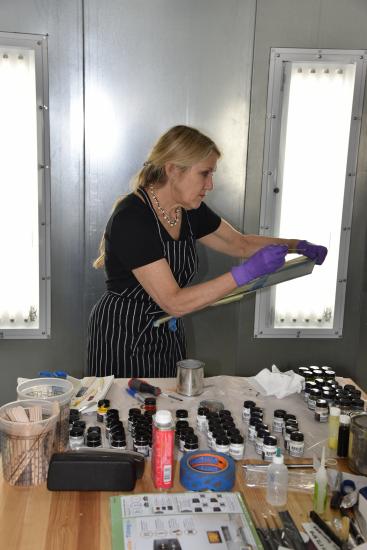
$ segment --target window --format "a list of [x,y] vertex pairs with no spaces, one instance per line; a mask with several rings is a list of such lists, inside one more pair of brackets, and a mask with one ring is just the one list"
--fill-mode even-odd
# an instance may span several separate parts
[[255,337],[342,337],[348,254],[363,96],[366,71],[366,57],[363,51],[307,50],[273,49],[271,53],[260,222],[260,234],[304,239],[327,246],[329,253],[322,267],[315,266],[312,275],[284,283],[256,294]]
[[0,270],[0,338],[47,338],[50,333],[50,293],[49,214],[49,144],[47,77],[47,40],[45,36],[25,35],[0,32],[0,234],[2,259]]

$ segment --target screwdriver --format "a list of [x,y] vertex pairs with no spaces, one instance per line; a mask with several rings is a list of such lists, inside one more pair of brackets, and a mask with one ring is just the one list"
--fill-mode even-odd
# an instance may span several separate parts
[[132,378],[128,381],[128,385],[130,388],[139,392],[153,394],[151,395],[157,396],[161,395],[167,397],[181,401],[184,401],[181,398],[162,392],[160,388],[156,386],[151,385],[147,382],[138,378]]

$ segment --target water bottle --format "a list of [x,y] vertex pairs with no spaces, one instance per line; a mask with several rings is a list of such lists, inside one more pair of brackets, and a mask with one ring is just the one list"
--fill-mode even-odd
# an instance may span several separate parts
[[171,412],[167,410],[158,410],[153,417],[152,451],[151,466],[152,479],[155,487],[159,489],[166,489],[173,487],[174,465],[174,450],[175,430]]
[[277,448],[277,452],[268,468],[267,475],[267,488],[266,499],[268,503],[274,506],[284,506],[287,502],[288,480],[288,470],[284,462],[284,458],[279,447]]

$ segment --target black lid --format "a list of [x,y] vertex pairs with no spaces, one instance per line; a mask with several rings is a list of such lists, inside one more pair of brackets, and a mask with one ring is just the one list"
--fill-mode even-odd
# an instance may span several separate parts
[[99,426],[90,426],[89,428],[88,426],[87,433],[89,433],[94,432],[100,434],[101,434],[101,427]]
[[256,434],[259,430],[263,429],[261,430],[269,430],[269,426],[267,424],[261,423],[262,424],[257,424],[255,427]]
[[86,426],[86,422],[82,420],[75,420],[73,423],[73,427],[78,427],[83,429],[84,430]]
[[249,421],[249,425],[254,426],[258,424],[262,423],[260,418],[255,416],[252,416]]
[[324,384],[325,383],[325,379],[320,377],[318,377],[314,379],[315,384],[316,382],[317,387],[321,388]]
[[303,433],[299,431],[295,431],[290,434],[290,439],[293,441],[304,441],[304,435]]
[[87,433],[87,442],[90,441],[96,441],[101,442],[101,437],[99,433],[97,432],[92,431]]
[[116,438],[113,438],[111,442],[111,446],[114,447],[125,447],[126,445],[126,439],[122,436],[116,436]]
[[149,437],[148,433],[144,432],[141,432],[135,436],[134,441],[136,445],[148,445],[149,441]]
[[292,425],[298,425],[298,420],[296,419],[289,419],[285,422],[285,426]]
[[69,416],[78,416],[79,418],[80,413],[78,409],[70,409],[69,412]]
[[73,427],[70,432],[70,436],[73,437],[79,437],[84,435],[84,429],[80,427]]
[[156,405],[156,398],[152,397],[146,397],[144,400],[144,404],[147,405]]
[[224,436],[219,436],[221,437],[216,438],[216,445],[224,445],[226,446],[230,444],[230,441],[228,437]]
[[316,388],[317,386],[316,382],[312,381],[308,382],[306,382],[305,387],[309,389]]
[[118,410],[114,408],[111,408],[107,411],[106,416],[108,418],[112,416],[120,417],[119,416],[119,412]]
[[285,410],[281,409],[278,409],[274,410],[273,416],[279,418],[284,418],[287,413]]
[[284,418],[285,422],[287,422],[289,420],[296,420],[296,415],[289,413],[287,413]]
[[318,396],[321,395],[321,389],[319,388],[312,388],[310,391],[310,395],[314,396]]
[[227,416],[222,418],[221,425],[224,427],[222,428],[233,427],[235,426],[235,423],[232,417],[229,417]]
[[243,406],[246,408],[252,408],[256,406],[256,403],[255,402],[250,400],[245,400]]
[[239,429],[237,428],[229,428],[226,432],[228,436],[229,437],[231,438],[237,435],[239,435],[241,434]]
[[188,435],[190,433],[194,433],[194,428],[189,426],[181,429],[180,435],[180,439],[182,439],[184,440],[187,434]]
[[266,438],[265,437],[270,435],[270,431],[269,430],[265,428],[261,428],[261,429],[257,431],[257,438],[262,439]]
[[178,420],[176,423],[176,431],[180,431],[184,428],[189,426],[189,422],[186,420]]
[[185,438],[185,446],[186,444],[187,443],[198,443],[198,436],[196,434],[192,433],[188,433]]
[[343,386],[343,389],[346,391],[355,391],[353,390],[358,389],[352,384],[347,384]]
[[287,434],[291,434],[293,432],[298,431],[298,426],[296,426],[291,424],[286,426],[285,430]]
[[352,398],[352,399],[361,397],[362,393],[361,390],[356,389],[354,390],[349,392],[349,394]]
[[355,398],[356,399],[352,399],[352,407],[356,407],[364,409],[364,401],[363,399]]
[[219,417],[232,417],[231,411],[226,409],[223,409],[219,411]]
[[316,407],[323,408],[328,408],[328,404],[326,400],[324,399],[318,399],[316,402]]
[[130,408],[128,412],[129,416],[140,415],[141,415],[141,410],[138,408]]
[[244,437],[240,434],[234,434],[230,436],[230,443],[233,444],[243,444],[244,442]]
[[256,406],[251,409],[251,414],[259,413],[263,414],[263,408]]
[[179,409],[177,410],[176,411],[176,418],[187,418],[188,416],[188,411],[185,409]]
[[197,413],[199,416],[203,416],[206,415],[207,412],[209,412],[209,409],[205,407],[199,407],[197,411]]
[[98,407],[106,407],[106,408],[110,406],[110,400],[106,399],[102,399],[98,401]]
[[339,399],[339,404],[343,406],[350,406],[352,402],[350,398],[343,397]]
[[264,445],[278,446],[277,445],[277,437],[273,436],[269,435],[271,436],[265,436],[264,439]]

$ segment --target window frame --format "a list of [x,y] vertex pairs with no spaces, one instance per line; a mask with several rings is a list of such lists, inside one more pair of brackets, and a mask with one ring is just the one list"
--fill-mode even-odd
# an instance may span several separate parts
[[254,338],[342,338],[350,238],[357,168],[358,154],[366,74],[366,50],[297,49],[293,48],[271,48],[270,60],[266,120],[260,214],[260,235],[273,236],[277,213],[277,194],[273,192],[277,185],[276,178],[279,158],[282,112],[283,77],[286,62],[332,62],[355,63],[356,67],[355,80],[345,180],[340,239],[340,248],[337,277],[334,320],[332,328],[304,328],[274,327],[274,314],[273,301],[274,291],[270,288],[261,290],[256,293]]
[[9,46],[34,50],[35,62],[36,95],[37,123],[37,154],[38,176],[38,223],[39,245],[39,328],[0,328],[0,339],[45,339],[51,337],[51,272],[50,249],[50,218],[51,214],[50,195],[50,139],[49,116],[48,69],[48,35],[0,32],[0,45],[4,47]]

